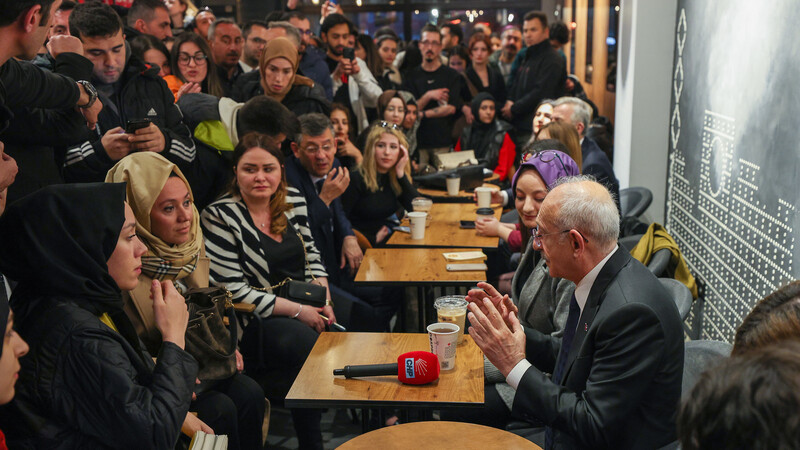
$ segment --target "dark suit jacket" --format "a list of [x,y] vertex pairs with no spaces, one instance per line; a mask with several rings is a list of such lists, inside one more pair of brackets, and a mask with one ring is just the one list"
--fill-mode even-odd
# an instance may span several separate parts
[[526,354],[533,366],[525,372],[518,387],[513,406],[513,413],[529,421],[537,419],[554,428],[554,448],[576,448],[652,449],[662,447],[676,439],[675,418],[680,397],[684,354],[681,320],[673,300],[655,277],[641,264],[620,247],[601,270],[591,290],[578,325],[561,385],[555,385],[543,372],[553,372],[561,341],[556,338],[531,330],[526,330],[527,341]]
[[606,155],[593,139],[588,137],[584,137],[581,147],[582,151],[582,174],[594,176],[597,181],[607,187],[614,196],[615,201],[619,208],[619,183],[614,173],[613,166]]
[[[286,158],[285,167],[288,184],[300,191],[307,203],[309,226],[317,248],[321,253],[331,283],[337,285],[341,283],[339,266],[342,244],[345,237],[354,235],[351,225],[344,212],[340,198],[336,198],[328,207],[320,198],[308,172],[293,154]],[[334,159],[333,168],[341,167],[339,161]]]

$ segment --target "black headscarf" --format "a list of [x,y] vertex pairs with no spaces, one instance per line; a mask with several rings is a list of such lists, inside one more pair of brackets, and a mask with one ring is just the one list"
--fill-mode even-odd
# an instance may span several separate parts
[[482,122],[479,118],[479,111],[482,102],[488,100],[496,103],[495,98],[487,92],[480,92],[472,99],[471,108],[474,118],[471,128],[471,134],[468,142],[462,142],[461,150],[474,150],[476,158],[480,159],[484,157],[490,143],[494,136],[495,120],[487,124]]
[[[0,322],[1,330],[4,335],[8,324],[8,320],[10,313],[10,309],[9,304],[7,300],[3,299],[4,300],[0,300]],[[3,346],[0,342],[0,358],[2,355]],[[0,283],[0,289],[5,289],[4,283]]]
[[125,183],[91,183],[85,184],[57,185],[46,187],[10,205],[0,220],[0,234],[3,238],[3,244],[0,248],[0,270],[18,283],[10,300],[16,316],[22,321],[47,299],[55,298],[68,300],[98,316],[105,312],[114,315],[122,311],[123,303],[120,289],[108,271],[107,262],[116,247],[124,221]]

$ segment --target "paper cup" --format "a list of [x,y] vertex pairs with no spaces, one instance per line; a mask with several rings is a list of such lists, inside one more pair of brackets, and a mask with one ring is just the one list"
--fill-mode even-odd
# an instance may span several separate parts
[[460,328],[455,323],[435,323],[428,326],[427,329],[429,336],[430,346],[431,352],[437,355],[440,365],[440,370],[445,371],[455,369],[455,364],[457,344]]
[[491,208],[491,196],[494,189],[487,187],[477,187],[474,191],[477,197],[477,204],[478,208]]
[[446,178],[447,194],[450,196],[456,196],[459,194],[460,186],[460,175],[452,174],[456,176],[449,176]]
[[424,239],[427,213],[423,212],[409,212],[408,215],[410,224],[411,232],[411,240],[419,240]]

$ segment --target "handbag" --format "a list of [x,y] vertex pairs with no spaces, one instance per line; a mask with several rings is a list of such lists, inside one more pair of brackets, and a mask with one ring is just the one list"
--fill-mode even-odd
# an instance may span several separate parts
[[[327,297],[327,289],[323,286],[303,281],[294,280],[287,278],[279,283],[268,288],[259,288],[251,286],[251,288],[261,291],[271,292],[279,296],[298,303],[314,307],[321,308],[328,304]],[[313,281],[317,279],[311,270],[306,250],[304,241],[300,232],[295,229],[303,250],[306,267],[311,275]]]
[[[219,287],[189,289],[184,295],[189,313],[189,319],[185,336],[185,350],[197,360],[199,367],[197,378],[202,382],[194,388],[196,393],[204,392],[218,382],[233,376],[236,372],[237,322],[235,318],[232,300],[232,295],[227,289]],[[227,316],[230,328],[224,323]]]

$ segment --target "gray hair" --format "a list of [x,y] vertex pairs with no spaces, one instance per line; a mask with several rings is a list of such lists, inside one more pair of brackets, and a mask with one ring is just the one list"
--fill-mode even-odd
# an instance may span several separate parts
[[268,24],[269,29],[281,28],[285,30],[288,38],[295,46],[295,47],[299,47],[302,41],[300,33],[297,28],[287,21],[273,21]]
[[294,141],[298,144],[302,141],[302,136],[310,136],[312,137],[321,136],[327,129],[333,132],[333,128],[331,120],[323,114],[319,113],[310,113],[301,115],[298,119],[300,126],[299,131]]
[[590,240],[596,241],[599,248],[610,250],[616,243],[619,235],[620,223],[620,216],[612,194],[603,185],[603,190],[608,194],[598,196],[588,192],[585,183],[600,184],[590,175],[578,175],[580,176],[564,177],[558,180],[553,188],[559,187],[561,191],[561,200],[558,213],[553,215],[553,222],[557,230],[576,229]]
[[225,18],[221,18],[214,21],[211,25],[208,30],[208,40],[211,41],[214,39],[216,31],[217,26],[223,24],[227,24],[232,25],[238,27],[238,25],[233,20]]
[[591,107],[584,101],[575,97],[562,97],[553,102],[553,108],[563,105],[569,105],[573,107],[570,119],[573,124],[582,123],[584,126],[583,131],[580,135],[584,135],[590,124],[592,115]]

